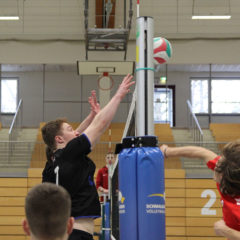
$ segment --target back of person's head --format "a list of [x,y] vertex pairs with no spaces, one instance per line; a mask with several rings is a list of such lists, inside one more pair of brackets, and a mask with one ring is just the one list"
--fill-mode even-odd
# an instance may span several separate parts
[[37,239],[50,239],[52,240],[57,239],[61,239],[71,233],[74,219],[70,218],[71,210],[71,201],[70,197],[68,193],[63,187],[50,183],[44,183],[36,186],[31,189],[28,194],[25,200],[25,207],[26,219],[23,223],[23,227],[25,231],[28,235],[33,235]]
[[219,163],[215,169],[215,171],[221,174],[220,188],[222,193],[226,195],[235,196],[240,196],[240,140],[236,140],[236,141],[231,142],[224,146],[222,154],[222,159],[219,160]]
[[49,122],[44,125],[41,130],[43,139],[45,143],[52,151],[56,149],[56,145],[55,138],[56,136],[61,134],[61,130],[62,124],[67,122],[67,120],[65,119],[57,119],[53,121],[51,121]]

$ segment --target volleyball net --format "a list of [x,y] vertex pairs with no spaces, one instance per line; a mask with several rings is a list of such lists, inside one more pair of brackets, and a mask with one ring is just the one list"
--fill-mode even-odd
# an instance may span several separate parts
[[[111,209],[110,214],[111,234],[111,239],[114,239],[119,240],[119,200],[118,181],[118,155],[112,171],[110,174],[110,182],[111,180],[110,189],[110,203]],[[133,95],[128,115],[123,134],[122,139],[128,136],[136,136],[135,117],[136,111],[135,113],[136,105],[136,89],[133,94]],[[116,154],[119,150],[117,144],[116,149]]]

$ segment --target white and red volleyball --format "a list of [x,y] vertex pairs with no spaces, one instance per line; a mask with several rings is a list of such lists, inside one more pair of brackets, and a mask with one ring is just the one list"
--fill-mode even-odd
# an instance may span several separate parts
[[170,42],[166,39],[161,37],[157,37],[153,39],[155,40],[154,41],[153,46],[154,54],[153,52],[154,63],[158,65],[159,64],[163,64],[168,62],[172,55],[172,48]]

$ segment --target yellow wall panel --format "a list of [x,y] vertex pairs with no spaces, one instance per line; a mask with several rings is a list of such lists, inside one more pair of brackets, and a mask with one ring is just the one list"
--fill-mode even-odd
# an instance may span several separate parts
[[26,196],[27,192],[27,188],[0,188],[0,194],[1,198],[3,196],[13,197],[12,196],[20,197],[18,196]]
[[216,235],[212,226],[208,226],[210,227],[186,227],[186,234],[189,236],[201,236],[205,237],[210,236],[216,236]]
[[24,230],[23,232],[22,226],[0,226],[0,235],[24,235]]
[[169,236],[184,236],[186,235],[186,231],[185,227],[166,227],[166,235]]
[[175,189],[169,188],[165,190],[166,196],[166,198],[175,197],[176,197],[180,198],[185,197],[185,189],[177,189],[177,188]]
[[42,178],[29,178],[28,181],[28,187],[32,187],[38,185],[36,184],[40,184],[42,182]]
[[10,235],[5,235],[1,236],[0,234],[0,240],[28,240],[26,239],[30,240],[30,238],[28,238],[24,235],[18,235],[20,236],[14,235],[15,236],[8,234]]
[[186,188],[190,189],[193,188],[193,189],[200,188],[210,189],[214,189],[218,188],[216,186],[216,182],[212,179],[186,179]]
[[184,217],[166,217],[166,226],[176,226],[178,227],[185,226],[185,224],[186,218]]
[[38,177],[36,178],[42,177],[42,174],[43,168],[29,168],[28,171],[28,178],[33,178]]
[[166,179],[165,182],[165,186],[166,190],[168,188],[185,188],[185,179]]
[[185,178],[185,170],[181,169],[165,169],[165,179],[169,179],[167,178],[174,179]]
[[184,208],[168,207],[166,209],[166,216],[185,216],[186,214],[186,209]]
[[221,220],[221,218],[219,217],[207,217],[203,218],[186,218],[186,226],[192,227],[194,226],[199,227],[197,226],[202,227],[211,227],[211,226],[213,227],[215,222],[219,220]]
[[21,207],[14,207],[7,206],[3,207],[0,207],[0,216],[24,216],[25,214],[23,206]]
[[25,202],[25,197],[0,197],[0,206],[24,206]]
[[185,198],[170,198],[170,197],[168,198],[167,196],[165,204],[167,208],[168,207],[185,207],[186,203],[186,202]]
[[25,178],[0,178],[0,187],[26,187],[27,185],[27,179]]
[[22,226],[22,221],[24,218],[24,216],[0,216],[0,226],[6,226],[15,225],[15,226],[17,225]]

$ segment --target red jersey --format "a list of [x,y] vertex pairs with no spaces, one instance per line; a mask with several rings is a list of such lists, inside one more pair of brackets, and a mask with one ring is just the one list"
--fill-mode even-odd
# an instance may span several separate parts
[[100,186],[106,189],[108,189],[108,170],[107,166],[104,166],[104,167],[98,170],[96,181],[96,188],[98,189]]
[[[234,198],[230,196],[222,194],[220,190],[219,183],[217,183],[217,188],[219,192],[221,197],[222,209],[223,215],[223,219],[228,227],[229,227],[238,231],[240,231],[240,196]],[[210,169],[214,170],[215,167],[217,162],[220,158],[220,156],[219,156],[214,159],[209,161],[208,161],[207,165]]]

